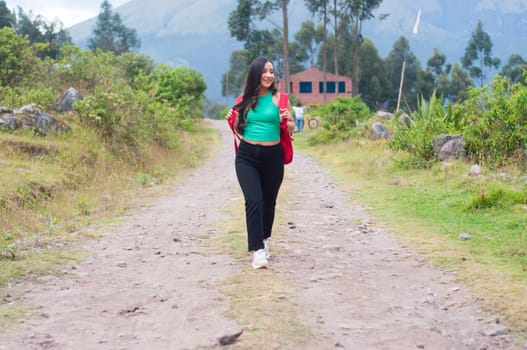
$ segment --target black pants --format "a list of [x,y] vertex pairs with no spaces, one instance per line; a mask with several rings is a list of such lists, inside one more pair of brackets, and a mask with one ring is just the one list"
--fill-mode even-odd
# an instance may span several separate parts
[[284,176],[284,170],[282,150],[280,145],[268,146],[253,145],[242,141],[239,146],[235,161],[235,166],[237,177],[245,199],[245,206],[246,222],[248,237],[248,251],[254,251],[264,248],[263,239],[270,237],[274,220],[277,195]]

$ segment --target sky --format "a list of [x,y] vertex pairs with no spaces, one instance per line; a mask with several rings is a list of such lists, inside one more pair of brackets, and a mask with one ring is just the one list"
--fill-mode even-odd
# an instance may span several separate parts
[[[100,8],[103,0],[21,0],[5,0],[8,9],[17,11],[19,5],[27,15],[32,10],[33,16],[42,15],[47,21],[52,22],[57,19],[61,21],[66,28],[96,16],[99,14]],[[131,0],[108,0],[114,9],[115,8]]]

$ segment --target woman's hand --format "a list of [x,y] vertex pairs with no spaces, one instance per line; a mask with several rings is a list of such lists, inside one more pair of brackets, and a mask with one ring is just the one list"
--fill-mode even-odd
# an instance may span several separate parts
[[287,120],[287,131],[290,133],[294,131],[295,123],[290,110],[286,108],[281,108],[280,111],[280,116],[282,120],[285,119]]
[[229,109],[229,110],[225,117],[227,120],[231,118],[232,117],[233,109]]

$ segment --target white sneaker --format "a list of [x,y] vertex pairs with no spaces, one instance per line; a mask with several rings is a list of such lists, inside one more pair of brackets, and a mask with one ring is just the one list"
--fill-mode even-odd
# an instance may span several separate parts
[[255,269],[263,268],[267,268],[268,263],[265,250],[264,249],[260,249],[256,251],[255,251],[253,256],[252,267]]
[[266,258],[269,259],[270,257],[269,243],[269,239],[264,239],[263,241],[264,245],[264,249],[266,254]]

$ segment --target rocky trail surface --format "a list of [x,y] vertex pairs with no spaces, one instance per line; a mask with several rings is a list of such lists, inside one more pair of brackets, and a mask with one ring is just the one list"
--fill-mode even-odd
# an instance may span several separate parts
[[[174,186],[164,197],[131,213],[122,222],[106,227],[103,235],[82,245],[87,252],[87,259],[66,268],[60,276],[47,276],[13,285],[4,299],[19,301],[36,308],[31,316],[0,334],[0,350],[55,349],[211,349],[222,348],[217,339],[225,330],[244,328],[225,316],[231,301],[215,287],[217,283],[249,267],[250,255],[245,262],[219,252],[207,243],[208,237],[220,234],[219,222],[225,219],[222,209],[229,201],[240,200],[240,193],[234,174],[232,137],[224,122],[211,122],[223,135],[222,147],[213,158],[195,170],[188,178]],[[299,321],[309,329],[309,338],[293,349],[346,349],[399,350],[415,349],[462,350],[523,349],[494,317],[483,312],[475,299],[448,273],[432,266],[410,248],[397,240],[389,230],[372,222],[365,207],[352,201],[349,194],[342,191],[312,157],[296,153],[294,162],[286,169],[287,198],[280,210],[287,223],[277,222],[275,226],[285,232],[271,242],[280,249],[270,259],[270,269],[282,279],[294,284]],[[272,344],[271,349],[286,349],[290,346]]]

